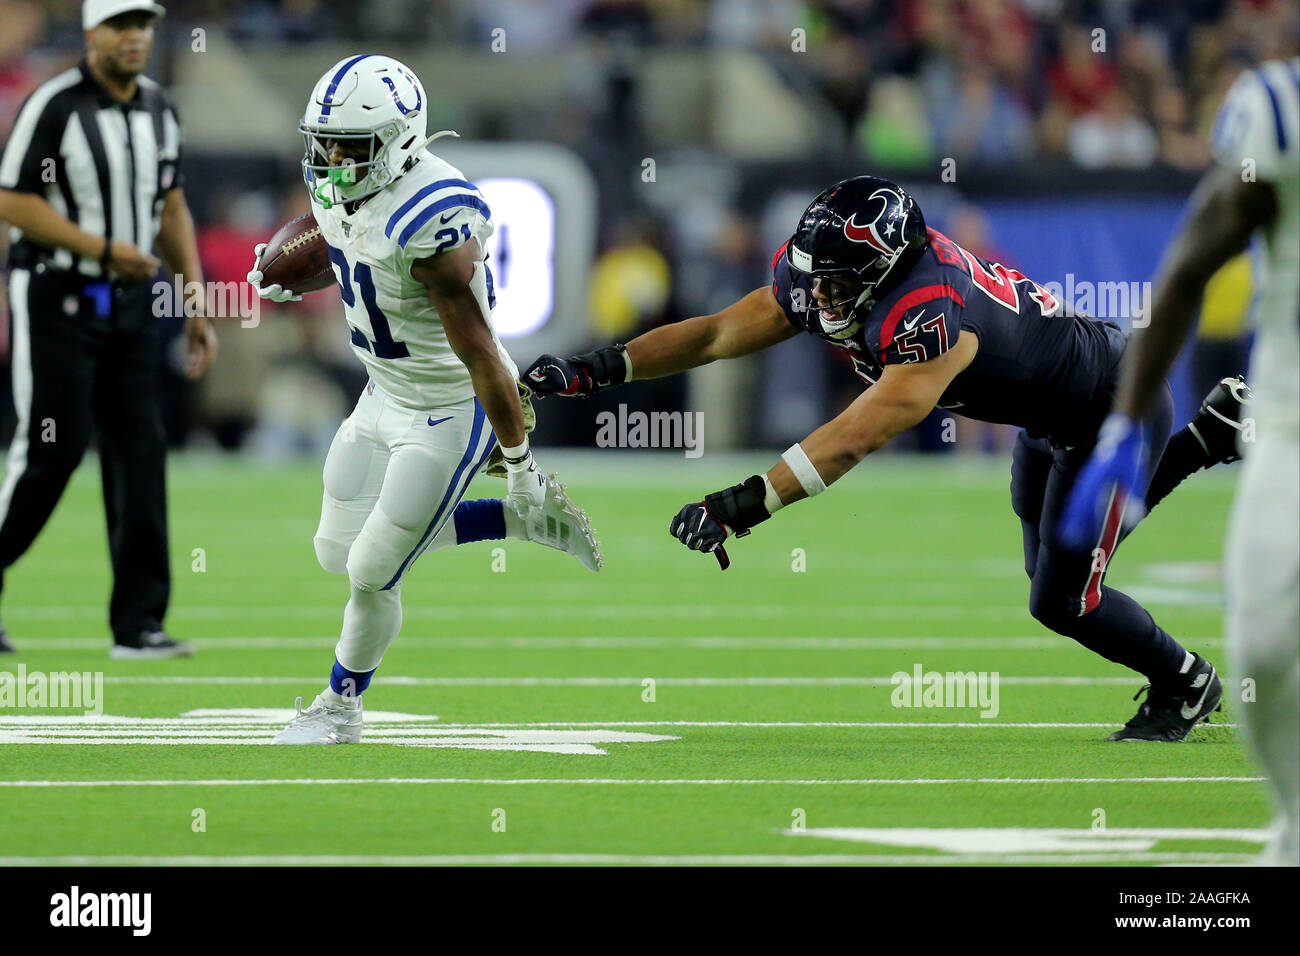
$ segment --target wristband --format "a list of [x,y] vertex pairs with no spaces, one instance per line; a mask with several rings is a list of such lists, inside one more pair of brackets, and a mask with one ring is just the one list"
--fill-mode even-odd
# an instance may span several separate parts
[[826,490],[826,485],[813,464],[798,442],[783,453],[782,458],[791,470],[809,498]]
[[517,469],[526,465],[530,457],[529,443],[526,437],[520,444],[513,446],[500,446],[504,462],[508,468]]
[[764,473],[763,478],[765,491],[764,500],[764,505],[770,515],[774,514],[784,506],[784,505],[772,484],[768,476]]
[[630,379],[631,369],[625,346],[621,344],[616,344],[572,357],[575,363],[586,368],[591,379],[590,390],[595,391],[626,382]]
[[771,515],[764,503],[765,488],[763,477],[754,475],[742,483],[706,496],[703,503],[708,514],[720,523],[735,531],[737,538],[746,535],[752,527],[768,519]]

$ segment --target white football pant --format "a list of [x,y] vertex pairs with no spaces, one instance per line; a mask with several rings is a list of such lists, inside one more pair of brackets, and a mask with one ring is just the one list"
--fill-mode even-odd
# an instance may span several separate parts
[[404,577],[422,552],[456,543],[453,511],[495,445],[495,436],[476,398],[442,408],[413,410],[397,404],[371,382],[337,432],[325,461],[322,512],[314,542],[319,564],[329,572],[348,575],[351,591],[336,652],[337,661],[349,671],[366,672],[376,668],[401,627],[400,587]]
[[1233,507],[1226,548],[1227,626],[1228,652],[1238,700],[1233,701],[1248,741],[1268,777],[1281,831],[1269,851],[1273,861],[1300,864],[1300,585],[1300,441],[1293,436],[1273,434],[1243,447],[1246,454]]

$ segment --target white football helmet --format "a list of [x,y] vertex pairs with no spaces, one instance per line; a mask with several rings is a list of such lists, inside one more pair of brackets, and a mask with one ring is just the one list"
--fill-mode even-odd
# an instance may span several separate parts
[[[421,82],[411,70],[395,59],[374,53],[351,56],[332,66],[316,84],[299,127],[307,146],[302,162],[305,182],[326,209],[336,203],[351,202],[371,196],[397,180],[427,143],[426,98]],[[348,157],[340,165],[331,165],[330,156],[336,145]]]

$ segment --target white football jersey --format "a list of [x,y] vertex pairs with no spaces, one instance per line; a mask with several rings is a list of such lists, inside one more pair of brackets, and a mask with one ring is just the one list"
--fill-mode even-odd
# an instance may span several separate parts
[[[393,401],[417,410],[457,403],[474,395],[470,375],[449,344],[442,323],[425,287],[410,275],[411,263],[475,240],[483,251],[493,228],[490,211],[479,190],[454,167],[425,150],[413,168],[348,216],[342,203],[326,209],[313,194],[313,213],[329,246],[354,350],[375,382]],[[470,285],[490,326],[494,298],[491,273],[486,261],[480,260]],[[517,378],[518,371],[493,329],[492,336],[506,369]]]
[[1271,227],[1259,236],[1263,244],[1255,258],[1253,316],[1258,332],[1251,359],[1250,380],[1254,396],[1254,412],[1261,435],[1275,428],[1294,437],[1300,432],[1300,57],[1288,61],[1272,60],[1244,72],[1232,87],[1216,119],[1212,140],[1215,158],[1227,167],[1272,185],[1276,197],[1277,215]]

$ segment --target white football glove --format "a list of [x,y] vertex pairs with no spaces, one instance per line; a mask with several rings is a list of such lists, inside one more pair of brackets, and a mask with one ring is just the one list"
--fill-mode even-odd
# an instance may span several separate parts
[[266,247],[266,243],[259,243],[255,248],[255,257],[253,269],[248,272],[247,280],[256,290],[260,298],[267,299],[278,303],[288,301],[300,301],[303,296],[284,289],[280,284],[262,285],[263,273],[257,268],[262,254]]
[[520,518],[527,519],[544,505],[546,485],[545,478],[538,469],[530,452],[525,460],[516,464],[506,463],[508,475],[508,493],[505,500],[506,507],[511,508]]

